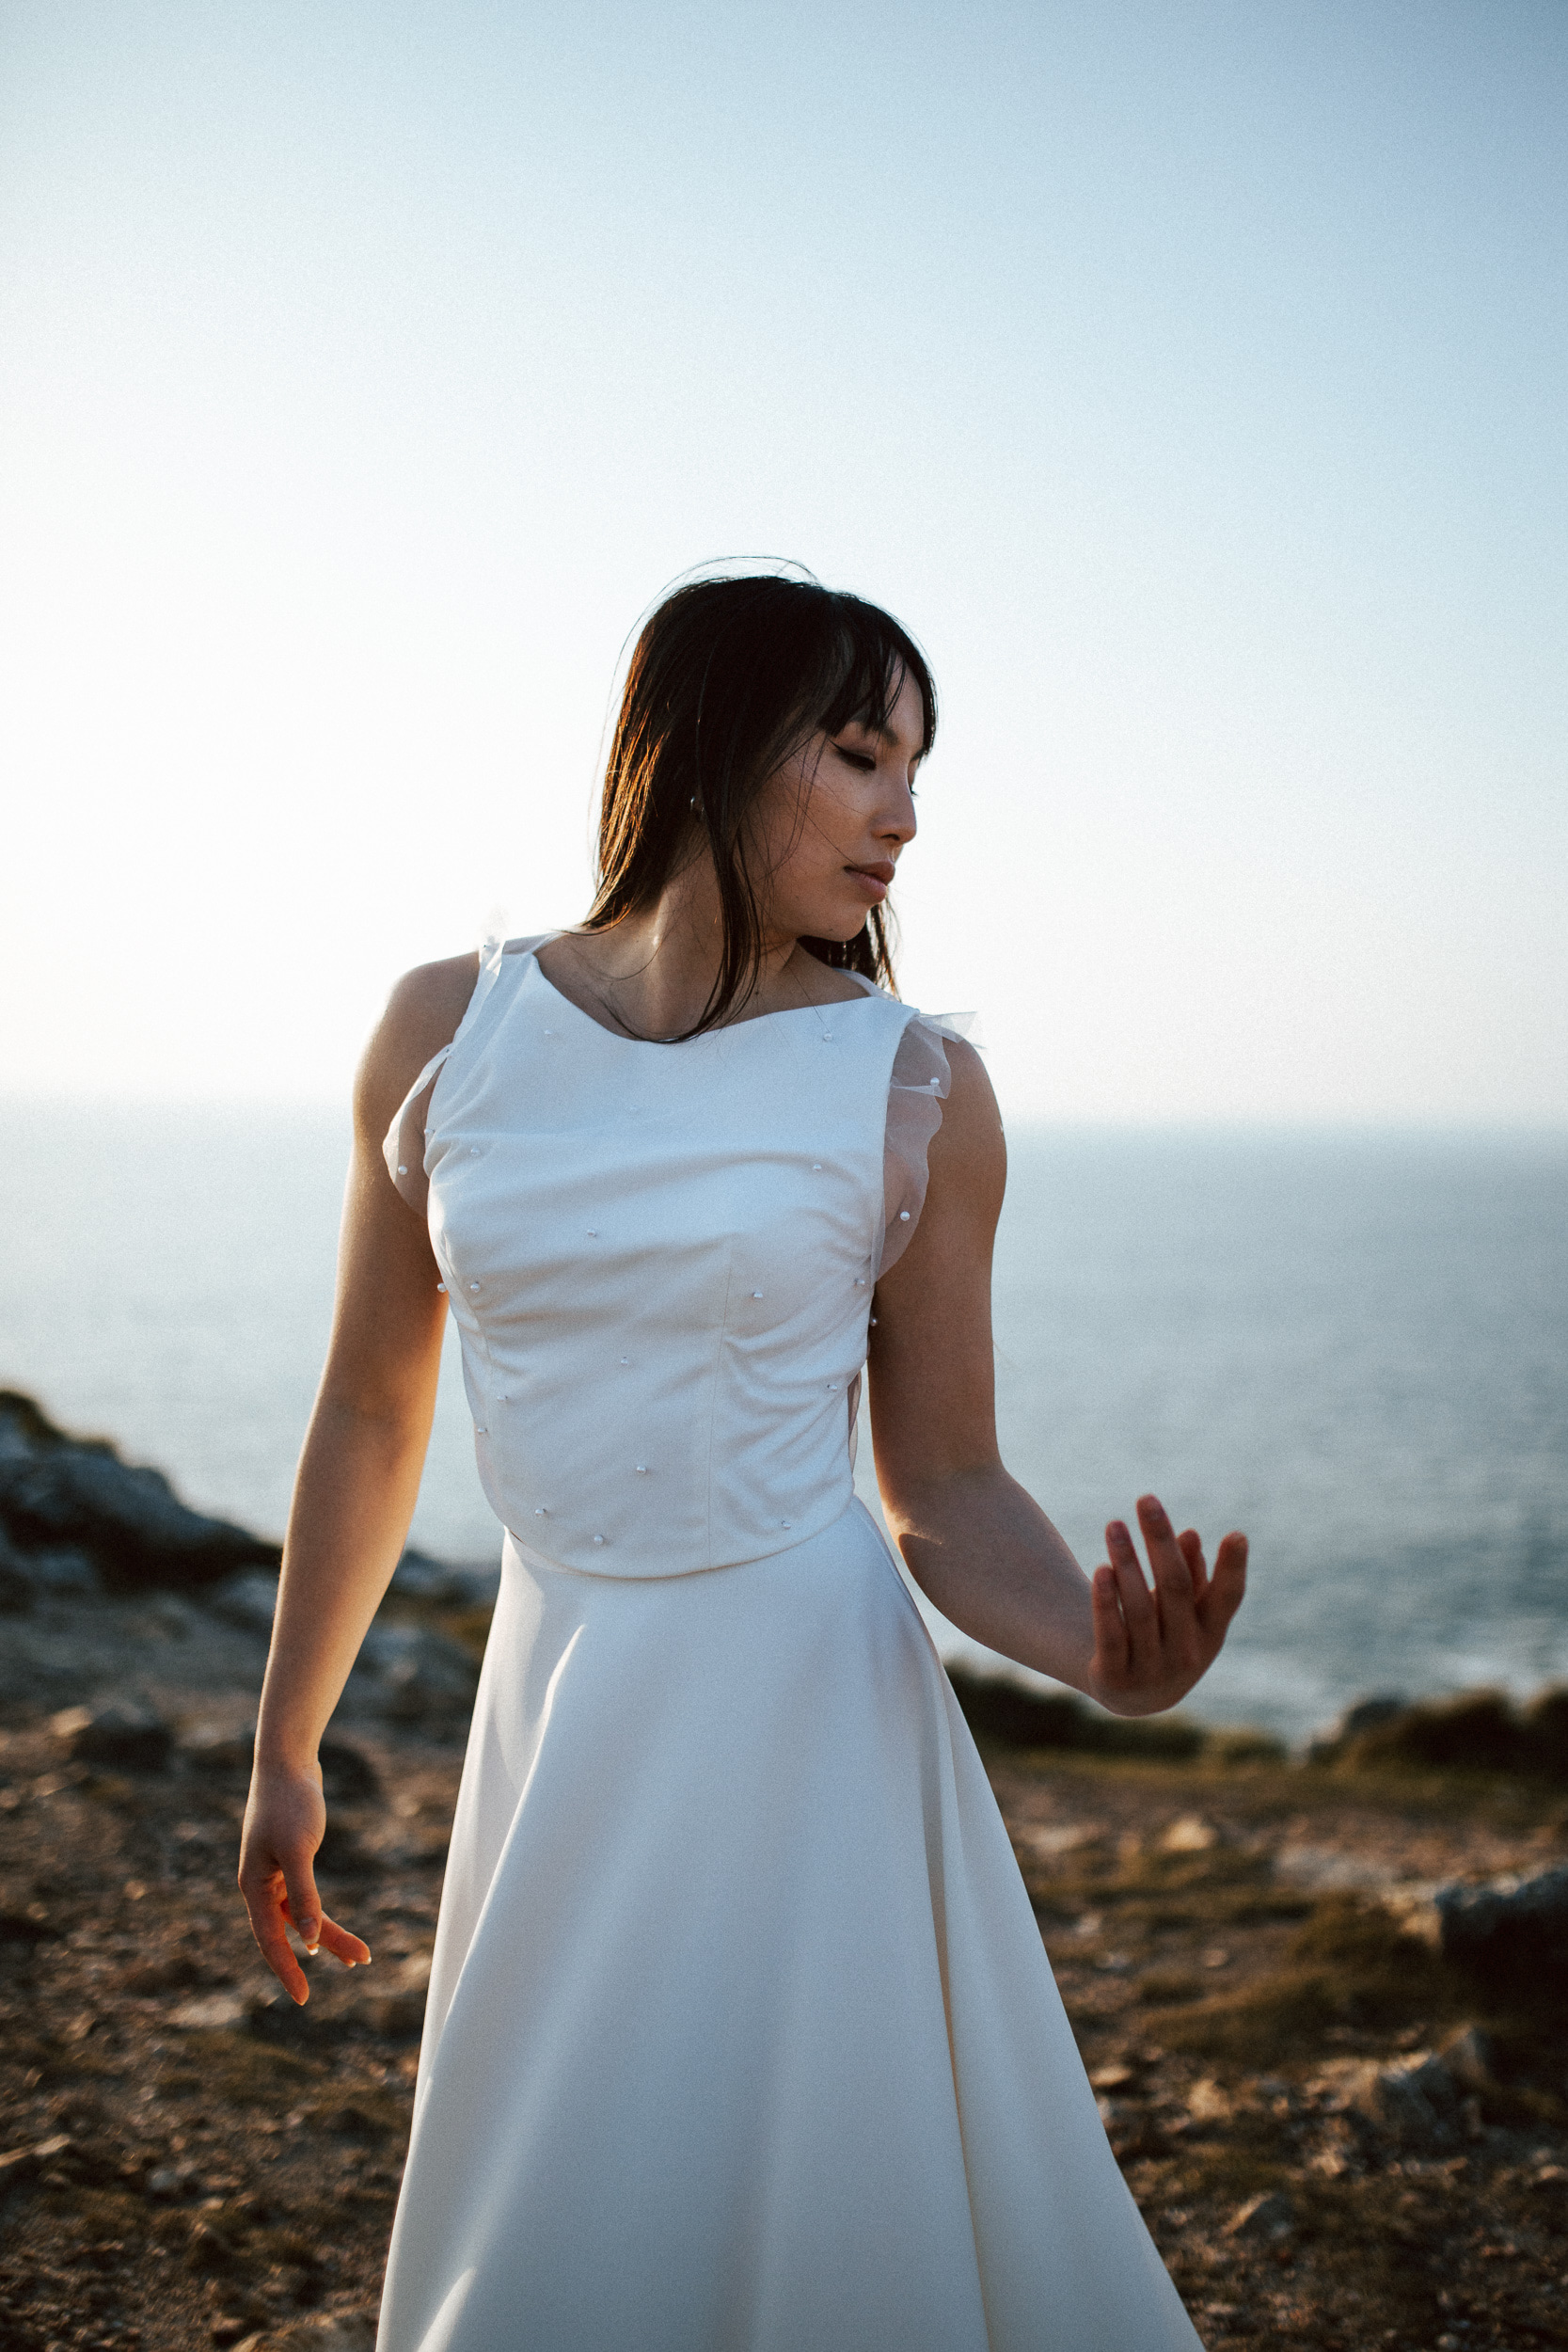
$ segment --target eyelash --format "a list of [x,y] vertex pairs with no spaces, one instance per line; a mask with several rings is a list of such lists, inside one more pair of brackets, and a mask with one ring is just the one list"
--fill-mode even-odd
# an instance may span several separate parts
[[[834,749],[846,762],[862,773],[875,772],[876,761],[872,756],[853,752],[841,745],[834,743]],[[916,788],[912,781],[909,787],[911,799],[916,797]]]

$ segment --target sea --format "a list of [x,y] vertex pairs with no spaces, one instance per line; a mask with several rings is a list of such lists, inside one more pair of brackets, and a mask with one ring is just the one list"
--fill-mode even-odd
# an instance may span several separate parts
[[[1233,1526],[1252,1539],[1251,1591],[1221,1659],[1187,1704],[1210,1723],[1258,1724],[1300,1742],[1370,1692],[1430,1695],[1487,1684],[1523,1694],[1568,1677],[1568,1136],[1471,1133],[1037,1130],[1014,1132],[995,1277],[996,1375],[1002,1453],[1088,1566],[1101,1558],[1103,1524],[1151,1488],[1210,1544]],[[342,1116],[311,1108],[9,1103],[0,1105],[0,1383],[28,1391],[66,1427],[113,1437],[128,1459],[158,1465],[190,1503],[277,1534],[325,1343],[348,1136]],[[423,1549],[461,1562],[495,1562],[500,1536],[479,1489],[454,1345],[449,1333],[436,1426],[411,1537]],[[931,1614],[938,1645],[948,1657],[998,1665]],[[863,1434],[858,1480],[875,1509],[870,1440]]]

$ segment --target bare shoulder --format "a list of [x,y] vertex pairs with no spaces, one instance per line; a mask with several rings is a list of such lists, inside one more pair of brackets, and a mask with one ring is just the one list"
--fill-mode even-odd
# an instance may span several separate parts
[[928,1149],[929,1204],[951,1200],[976,1207],[989,1206],[993,1218],[999,1212],[1006,1181],[1006,1146],[999,1107],[984,1063],[976,1049],[963,1041],[944,1040],[951,1083],[939,1129]]
[[356,1118],[361,1131],[378,1138],[383,1135],[424,1064],[451,1041],[472,995],[478,978],[479,959],[476,951],[413,968],[397,981],[361,1058],[355,1087]]

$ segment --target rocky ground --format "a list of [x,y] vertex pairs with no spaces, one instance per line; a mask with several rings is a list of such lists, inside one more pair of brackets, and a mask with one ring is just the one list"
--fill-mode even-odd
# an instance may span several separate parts
[[[1568,1786],[1560,1701],[1521,1716],[1496,1702],[1370,1714],[1313,1763],[1163,1720],[1142,1730],[963,1689],[1117,2156],[1212,2352],[1244,2344],[1409,2352],[1568,2344]],[[397,1583],[324,1753],[332,1819],[320,1873],[328,1907],[369,1936],[375,1966],[350,1974],[315,1963],[311,2004],[296,2013],[259,1965],[233,1887],[236,1840],[271,1593],[264,1559],[176,1592],[108,1574],[54,1521],[0,1567],[0,2345],[4,2352],[200,2352],[214,2344],[367,2352],[408,2120],[418,2031],[483,1605],[463,1580],[412,1561]],[[55,1506],[29,1456],[25,1537]]]

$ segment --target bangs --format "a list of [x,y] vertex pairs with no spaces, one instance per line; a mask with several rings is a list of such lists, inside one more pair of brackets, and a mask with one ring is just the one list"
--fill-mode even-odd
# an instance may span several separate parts
[[936,691],[928,664],[917,644],[888,613],[856,597],[835,593],[832,596],[837,676],[816,715],[815,725],[830,734],[856,721],[877,729],[884,727],[906,677],[914,683],[922,704],[922,757],[930,751],[937,726]]

